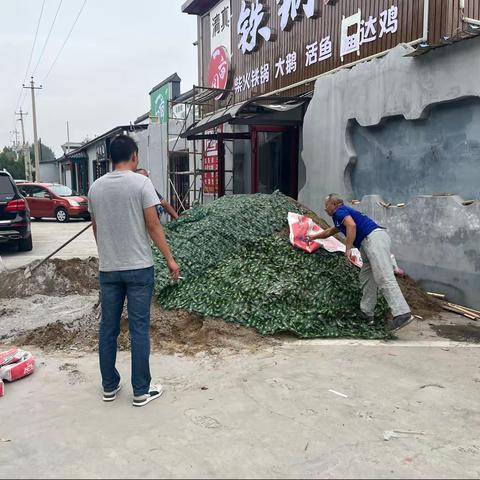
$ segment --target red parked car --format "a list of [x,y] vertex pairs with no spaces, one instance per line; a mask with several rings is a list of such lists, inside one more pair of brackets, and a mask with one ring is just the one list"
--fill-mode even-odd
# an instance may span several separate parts
[[31,217],[36,219],[47,218],[55,218],[59,222],[67,222],[72,218],[82,218],[86,220],[90,220],[90,215],[88,211],[88,199],[84,196],[78,195],[68,187],[60,184],[44,183],[19,183],[18,188],[27,201],[30,211]]

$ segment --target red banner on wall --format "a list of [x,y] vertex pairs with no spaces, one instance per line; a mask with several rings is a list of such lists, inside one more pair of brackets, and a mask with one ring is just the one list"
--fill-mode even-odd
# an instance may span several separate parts
[[[216,139],[204,140],[203,163],[203,170],[209,170],[209,172],[204,172],[202,177],[203,185],[203,192],[207,194],[214,194],[218,193],[218,143]],[[204,132],[208,134],[212,134],[223,133],[224,129],[223,124],[214,129]]]

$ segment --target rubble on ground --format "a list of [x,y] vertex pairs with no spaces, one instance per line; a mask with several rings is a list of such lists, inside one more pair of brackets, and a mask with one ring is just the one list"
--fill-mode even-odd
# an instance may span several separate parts
[[7,273],[2,274],[0,285],[0,298],[20,298],[29,297],[33,295],[61,296],[68,295],[83,295],[91,293],[94,290],[98,290],[98,258],[91,257],[85,260],[77,258],[69,260],[54,259],[50,260],[38,268],[29,280],[25,276],[25,268],[21,268]]

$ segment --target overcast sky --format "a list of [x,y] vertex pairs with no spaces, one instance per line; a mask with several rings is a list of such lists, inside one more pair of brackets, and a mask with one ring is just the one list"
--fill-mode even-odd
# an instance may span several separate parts
[[[70,140],[77,141],[103,133],[118,125],[127,124],[149,110],[149,92],[151,88],[176,71],[182,79],[182,91],[189,90],[197,79],[196,47],[192,45],[196,38],[196,18],[182,13],[181,6],[184,0],[87,0],[85,7],[60,57],[45,82],[45,77],[69,32],[84,0],[63,0],[43,57],[39,58],[61,0],[46,0],[31,64],[27,74],[27,83],[36,66],[35,81],[44,85],[37,97],[37,118],[39,135],[44,143],[52,147],[58,156],[61,152],[60,145],[66,141],[66,120],[70,125]],[[20,107],[18,101],[31,52],[43,0],[0,0],[0,59],[1,63],[0,86],[0,148],[11,143],[15,124],[20,131],[20,123],[15,121],[14,111]],[[32,118],[29,114],[25,122],[27,141],[33,142]],[[30,92],[25,91],[23,110],[31,114]]]

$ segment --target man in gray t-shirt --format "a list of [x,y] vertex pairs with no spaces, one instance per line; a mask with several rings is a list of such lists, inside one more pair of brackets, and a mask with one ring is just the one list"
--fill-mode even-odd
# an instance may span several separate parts
[[132,384],[134,392],[133,406],[143,406],[162,395],[161,385],[151,385],[149,362],[150,346],[149,328],[150,324],[150,306],[153,293],[154,279],[153,259],[151,245],[151,239],[164,256],[173,279],[178,279],[179,269],[171,253],[156,211],[159,200],[152,183],[149,179],[134,172],[138,165],[138,148],[134,140],[121,134],[112,141],[110,148],[110,154],[115,170],[94,182],[89,191],[89,207],[98,248],[100,264],[100,283],[102,310],[99,346],[100,365],[105,401],[114,401],[120,388],[120,376],[115,367],[120,321],[126,297],[128,301],[128,314],[132,353]]

